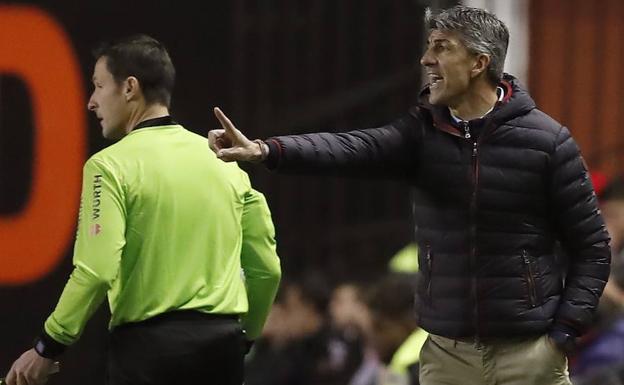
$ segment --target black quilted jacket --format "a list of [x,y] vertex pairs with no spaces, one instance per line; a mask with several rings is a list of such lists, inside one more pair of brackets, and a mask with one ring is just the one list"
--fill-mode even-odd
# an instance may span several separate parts
[[[422,327],[432,333],[448,337],[478,336],[483,338],[546,333],[553,326],[572,329],[580,334],[588,327],[608,276],[610,259],[609,238],[599,211],[592,185],[577,146],[566,128],[536,108],[534,102],[513,77],[506,75],[501,85],[505,90],[505,97],[487,117],[460,125],[453,123],[447,108],[433,107],[426,102],[428,90],[423,91],[422,102],[405,116],[386,126],[338,134],[326,133],[275,137],[266,141],[270,148],[267,166],[285,172],[402,178],[414,186],[414,212],[416,240],[420,249],[419,257],[421,278],[417,298],[417,313]],[[558,242],[562,247],[566,264],[557,263],[555,252]]]

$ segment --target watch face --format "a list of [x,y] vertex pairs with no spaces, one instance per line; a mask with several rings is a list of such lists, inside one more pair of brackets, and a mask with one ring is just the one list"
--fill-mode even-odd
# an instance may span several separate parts
[[38,340],[34,348],[37,353],[41,355],[43,355],[45,349],[45,345],[42,340]]

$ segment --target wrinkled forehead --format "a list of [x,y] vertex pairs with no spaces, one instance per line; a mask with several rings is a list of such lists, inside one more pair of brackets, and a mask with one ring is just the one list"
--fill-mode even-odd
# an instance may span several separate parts
[[449,30],[435,29],[431,29],[427,40],[428,44],[432,44],[438,42],[445,42],[459,45],[463,44],[461,37],[459,33]]

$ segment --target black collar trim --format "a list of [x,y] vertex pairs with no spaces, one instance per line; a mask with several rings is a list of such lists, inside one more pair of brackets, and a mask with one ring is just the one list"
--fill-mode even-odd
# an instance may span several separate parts
[[141,122],[134,127],[132,131],[139,129],[149,127],[162,126],[173,125],[177,124],[173,119],[171,116],[163,116],[165,117],[160,117],[146,120]]

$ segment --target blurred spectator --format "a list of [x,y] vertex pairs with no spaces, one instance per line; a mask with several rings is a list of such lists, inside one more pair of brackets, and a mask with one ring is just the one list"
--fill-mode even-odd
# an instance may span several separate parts
[[379,385],[419,385],[418,376],[420,351],[427,337],[427,333],[418,327],[416,316],[413,309],[416,284],[416,278],[415,274],[395,273],[390,273],[374,286],[369,293],[368,302],[372,317],[372,336],[373,345],[385,367],[380,371],[377,383]]
[[624,177],[618,177],[598,192],[599,200],[605,223],[612,238],[612,255],[611,274],[600,301],[596,315],[594,325],[588,333],[579,341],[578,350],[570,359],[570,372],[575,384],[594,384],[607,385],[624,384],[624,265],[622,255],[622,251],[624,239]]
[[624,246],[624,176],[619,176],[608,184],[599,195],[600,207],[611,238],[611,246],[615,255],[621,252]]
[[363,288],[359,285],[355,283],[342,283],[335,288],[330,301],[330,313],[334,330],[342,336],[353,347],[360,347],[362,357],[361,362],[348,383],[348,385],[376,385],[381,363],[376,351],[371,344],[372,338],[372,326],[371,315],[363,295]]
[[277,383],[276,374],[281,366],[282,352],[288,341],[288,323],[285,310],[281,301],[280,290],[267,319],[261,337],[256,342],[246,358],[245,369],[245,384],[267,385]]
[[328,319],[328,310],[331,288],[320,273],[308,273],[297,280],[287,280],[283,283],[277,302],[270,317],[264,337],[254,349],[247,365],[246,385],[346,385],[361,361],[361,347],[353,344],[333,332]]
[[612,278],[609,282],[610,290],[605,290],[600,302],[595,325],[590,331],[579,343],[578,352],[570,359],[570,370],[574,385],[592,385],[596,384],[605,385],[624,385],[624,315],[623,311],[624,299],[624,291]]
[[343,283],[336,286],[332,294],[329,309],[332,322],[335,328],[341,330],[349,337],[358,338],[362,337],[365,338],[370,337],[371,329],[371,324],[370,313],[363,297],[361,287],[355,283]]

